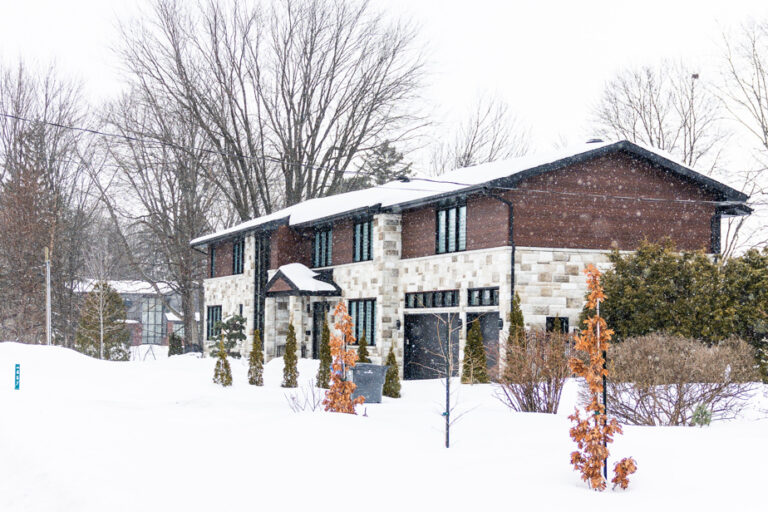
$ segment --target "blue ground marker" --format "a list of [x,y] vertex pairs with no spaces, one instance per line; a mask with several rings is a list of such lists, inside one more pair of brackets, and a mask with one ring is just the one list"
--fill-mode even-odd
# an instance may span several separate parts
[[15,367],[15,390],[19,390],[20,388],[20,364],[16,364]]

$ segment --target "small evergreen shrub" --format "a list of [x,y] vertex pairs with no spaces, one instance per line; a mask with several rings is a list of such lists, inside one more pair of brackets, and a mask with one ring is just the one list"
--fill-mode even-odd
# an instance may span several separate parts
[[383,395],[392,398],[400,398],[401,385],[399,377],[399,370],[396,357],[394,350],[394,342],[390,345],[390,349],[386,360],[386,364],[388,367],[383,388]]
[[213,343],[211,350],[217,348],[220,342],[223,343],[226,352],[230,357],[241,358],[240,352],[235,349],[240,343],[246,339],[245,330],[245,325],[246,319],[238,315],[234,315],[217,324],[220,330],[219,340]]
[[295,331],[293,324],[289,324],[287,337],[286,338],[285,352],[283,357],[284,361],[283,378],[282,387],[289,388],[296,388],[298,385],[297,352],[297,343]]
[[321,388],[328,389],[331,372],[332,358],[330,344],[330,331],[327,322],[324,321],[322,326],[320,347],[319,348],[319,366],[316,383],[317,387]]
[[487,363],[482,334],[480,327],[480,322],[476,320],[472,322],[467,334],[467,338],[464,351],[464,356],[462,368],[461,382],[470,384],[490,382],[487,369]]
[[263,386],[263,363],[264,357],[262,349],[262,344],[259,329],[254,329],[252,348],[249,357],[248,381],[250,385]]
[[231,386],[232,384],[232,379],[231,368],[227,358],[227,353],[224,347],[223,341],[220,341],[218,355],[218,359],[216,363],[213,381],[215,384],[219,384],[224,387]]
[[693,413],[691,422],[693,426],[697,426],[701,427],[710,425],[712,417],[712,415],[708,408],[703,404],[699,404],[696,408]]
[[356,362],[363,363],[371,363],[367,347],[367,341],[364,333],[358,343],[358,350],[357,348],[358,361]]
[[182,341],[181,337],[176,333],[172,333],[169,337],[169,343],[168,356],[178,355],[183,354],[183,350]]

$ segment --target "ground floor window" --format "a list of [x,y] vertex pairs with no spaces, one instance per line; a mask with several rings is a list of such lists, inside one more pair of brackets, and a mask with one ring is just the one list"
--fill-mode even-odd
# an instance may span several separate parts
[[486,287],[484,288],[472,288],[468,290],[468,306],[499,306],[499,287]]
[[353,325],[353,334],[358,341],[364,334],[366,339],[367,344],[371,346],[375,345],[375,311],[376,299],[349,300],[349,313],[352,319]]
[[220,326],[218,325],[221,321],[222,314],[222,310],[221,306],[207,306],[207,339],[214,339],[219,336],[220,330]]
[[569,317],[553,317],[547,316],[546,321],[545,328],[547,332],[551,332],[556,331],[556,325],[559,321],[560,329],[561,333],[569,333]]
[[459,306],[459,290],[445,290],[443,291],[417,292],[413,293],[406,293],[405,304],[405,308],[428,308],[455,307]]

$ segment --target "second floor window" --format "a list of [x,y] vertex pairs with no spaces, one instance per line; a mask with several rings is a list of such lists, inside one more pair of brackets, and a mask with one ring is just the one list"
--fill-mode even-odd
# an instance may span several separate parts
[[437,211],[437,216],[436,253],[447,253],[466,250],[466,205],[461,205]]
[[468,306],[499,306],[499,291],[498,287],[487,287],[485,288],[472,288],[468,290]]
[[214,246],[210,246],[209,252],[210,256],[210,267],[209,276],[212,278],[216,277],[215,276],[215,248]]
[[245,242],[244,238],[234,242],[233,245],[233,265],[232,274],[242,274],[244,267],[244,252]]
[[372,259],[372,232],[373,223],[371,219],[359,222],[356,222],[354,226],[354,262],[370,260]]
[[330,266],[332,261],[332,228],[316,229],[313,244],[313,267],[321,267]]

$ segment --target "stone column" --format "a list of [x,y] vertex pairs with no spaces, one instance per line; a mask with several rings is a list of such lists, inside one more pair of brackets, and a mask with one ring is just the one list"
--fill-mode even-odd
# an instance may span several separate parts
[[376,347],[371,351],[372,361],[384,364],[391,344],[395,343],[395,351],[399,356],[402,352],[403,341],[401,329],[397,329],[397,321],[400,317],[399,305],[402,294],[399,285],[401,249],[401,235],[402,227],[400,214],[381,214],[374,217],[373,228],[374,232],[373,241],[373,257],[375,272],[379,279],[376,295]]

